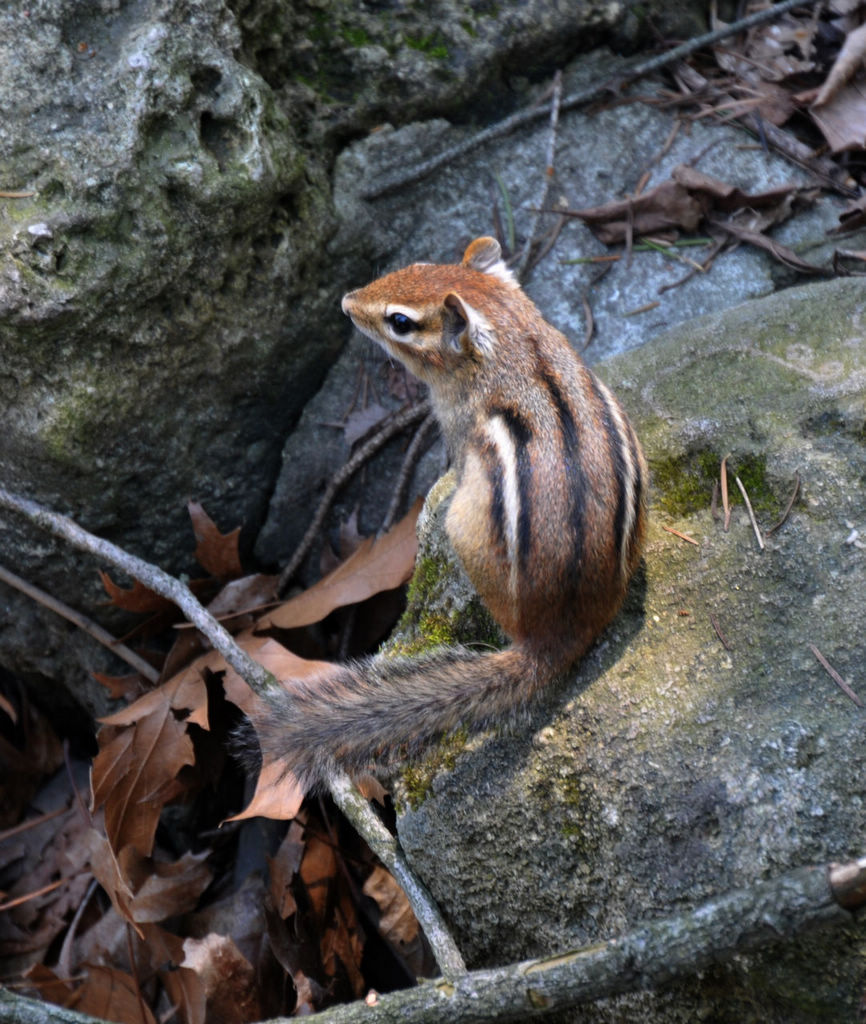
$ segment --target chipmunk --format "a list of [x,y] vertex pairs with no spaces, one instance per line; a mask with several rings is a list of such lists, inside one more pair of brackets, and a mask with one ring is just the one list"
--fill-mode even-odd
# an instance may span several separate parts
[[473,729],[510,723],[538,690],[582,656],[619,609],[641,554],[645,525],[646,462],[631,425],[613,394],[584,364],[563,335],[545,322],[503,261],[498,242],[484,236],[470,243],[460,265],[412,264],[345,295],[341,307],[359,329],[427,383],[457,480],[445,521],[448,536],[478,594],[512,642],[506,650],[485,653],[453,646],[408,659],[379,656],[336,666],[318,679],[288,681],[270,702],[267,719],[256,723],[263,753],[282,762],[308,789],[322,784],[332,761],[356,772],[405,748],[412,752],[461,725]]

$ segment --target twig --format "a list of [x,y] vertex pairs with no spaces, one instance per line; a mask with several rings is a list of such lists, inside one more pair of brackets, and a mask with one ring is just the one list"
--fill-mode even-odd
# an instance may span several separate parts
[[507,252],[513,253],[516,246],[516,232],[512,206],[507,187],[502,177],[499,172],[494,170],[493,174],[502,200],[505,219],[504,233],[501,238],[505,245]]
[[738,476],[735,476],[735,480],[741,492],[753,529],[755,533],[760,550],[764,550],[764,541],[753,510],[746,490],[742,482]]
[[542,176],[543,180],[531,224],[516,272],[518,280],[523,280],[529,268],[535,237],[540,219],[544,211],[550,186],[554,173],[556,140],[562,93],[562,75],[560,70],[554,74],[550,112],[550,123],[545,163]]
[[17,512],[34,524],[62,539],[74,547],[92,554],[142,582],[157,593],[176,604],[184,614],[210,641],[213,646],[250,686],[260,693],[279,686],[274,676],[235,644],[230,634],[208,613],[184,584],[159,568],[88,532],[69,518],[0,487],[0,506]]
[[859,707],[864,708],[864,703],[850,686],[834,668],[830,664],[815,645],[810,643],[809,647],[815,657],[830,676],[848,697]]
[[[619,76],[596,83],[562,100],[559,110],[568,111],[584,105],[608,92],[613,92],[698,50],[751,27],[769,21],[798,6],[810,7],[817,0],[784,0],[784,1],[715,30],[689,40],[661,54],[635,65]],[[362,199],[369,200],[378,198],[420,181],[441,167],[452,162],[485,143],[505,135],[544,116],[547,109],[534,106],[525,108],[396,176],[362,193]]]
[[151,683],[157,683],[160,674],[155,668],[94,621],[0,565],[0,580],[11,586],[72,623],[115,654]]
[[[839,167],[827,158],[814,155],[811,149],[783,130],[773,125],[762,122],[760,133],[755,126],[751,127],[742,120],[737,121],[745,131],[764,136],[767,142],[781,155],[796,165],[808,171],[827,187],[841,194],[856,198],[855,191],[838,180],[840,173]],[[688,88],[696,92],[710,87],[709,81],[696,70],[688,65],[684,64],[676,70],[676,76]],[[735,103],[735,99],[721,90],[713,88],[714,95],[731,104]]]
[[280,575],[277,586],[277,592],[282,593],[305,558],[321,527],[323,521],[337,492],[358,470],[362,465],[392,437],[410,424],[428,415],[432,409],[428,400],[400,411],[392,418],[374,435],[362,445],[332,477],[319,503],[312,521],[295,551]]
[[57,958],[56,972],[62,977],[67,978],[71,976],[73,963],[72,951],[75,941],[78,937],[78,927],[91,899],[99,884],[95,878],[91,878],[86,891],[76,910],[72,920],[66,928],[61,948]]
[[0,912],[4,912],[38,897],[48,894],[67,882],[67,878],[61,878],[38,889],[11,899],[5,902],[0,903]]
[[591,305],[585,293],[581,298],[585,319],[585,323],[583,343],[580,349],[581,353],[587,349],[593,337],[595,327],[593,314]]
[[[274,676],[239,647],[228,633],[197,600],[187,587],[157,567],[122,550],[110,542],[90,534],[69,518],[46,509],[34,502],[0,488],[0,506],[16,511],[41,528],[45,529],[76,547],[98,557],[142,582],[177,605],[252,689],[260,694],[279,685]],[[406,861],[393,853],[390,860],[400,864],[398,878],[419,920],[428,922],[434,930],[435,939],[429,936],[433,950],[444,957],[439,967],[445,972],[456,972],[462,963],[455,945],[448,934],[441,916],[421,883],[414,876]],[[361,794],[351,797],[352,783],[344,773],[335,767],[327,781],[338,804],[363,801]],[[351,819],[372,848],[383,846],[382,825],[375,819],[377,827],[369,837],[364,830],[365,816],[359,813]],[[390,839],[393,848],[397,840]]]
[[393,496],[385,517],[379,529],[382,534],[390,529],[397,517],[411,475],[421,455],[429,431],[436,426],[436,420],[433,414],[429,413],[425,419],[420,423],[405,453],[395,486]]
[[718,638],[726,650],[731,651],[731,648],[716,619],[714,615],[710,614],[709,617],[714,630]]
[[0,832],[0,843],[14,836],[27,831],[44,823],[62,814],[66,813],[67,807],[61,806],[52,811],[43,814],[33,818],[28,819],[14,826]]
[[699,547],[700,545],[697,540],[686,534],[673,528],[666,526],[662,526],[662,529],[684,541]]
[[[776,945],[812,928],[850,926],[855,912],[866,904],[866,857],[847,862],[799,868],[763,882],[716,897],[690,911],[641,924],[620,937],[556,955],[495,968],[468,972],[455,978],[426,981],[416,987],[341,1006],[310,1016],[312,1024],[390,1024],[396,1020],[426,1024],[478,1024],[485,1021],[537,1019],[559,1009],[573,1007],[625,992],[639,991],[691,975],[713,963],[723,963],[740,953]],[[0,1019],[32,1024],[103,1024],[84,1014],[17,995],[7,989],[0,989]]]
[[765,532],[765,536],[769,536],[776,532],[787,520],[799,493],[801,482],[799,472],[795,472],[795,483],[789,500],[781,517],[777,523],[776,523]]
[[332,766],[329,777],[329,788],[335,802],[402,887],[430,944],[440,969],[445,977],[454,980],[466,972],[465,962],[436,905],[423,883],[412,872],[397,839],[388,831],[343,770]]
[[729,530],[731,515],[728,492],[727,469],[727,460],[728,456],[724,456],[721,462],[720,475],[721,497],[724,516],[723,528],[726,533]]
[[698,264],[687,272],[684,276],[674,281],[659,286],[658,290],[658,294],[662,294],[669,290],[681,286],[695,276],[698,272],[707,273],[715,257],[727,243],[728,239],[722,239],[714,242],[710,245],[705,259],[702,264]]

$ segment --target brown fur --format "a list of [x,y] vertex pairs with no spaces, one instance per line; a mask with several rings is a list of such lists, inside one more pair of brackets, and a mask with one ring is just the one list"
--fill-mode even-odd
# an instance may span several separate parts
[[318,684],[291,682],[260,731],[263,748],[312,785],[320,781],[331,758],[355,770],[404,746],[417,747],[461,724],[474,728],[507,721],[541,685],[582,655],[619,609],[630,577],[639,560],[645,527],[646,464],[630,425],[615,399],[584,365],[562,334],[548,325],[502,264],[498,243],[486,238],[471,243],[460,265],[415,264],[344,296],[343,309],[361,329],[427,383],[458,479],[445,522],[449,538],[483,601],[513,642],[507,651],[483,655],[456,648],[406,662],[377,658],[337,668]]

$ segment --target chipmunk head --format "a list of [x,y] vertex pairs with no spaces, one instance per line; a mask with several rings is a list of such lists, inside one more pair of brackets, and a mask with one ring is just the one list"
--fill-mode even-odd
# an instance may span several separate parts
[[494,238],[482,237],[469,244],[459,265],[414,264],[385,276],[360,289],[347,293],[342,299],[342,309],[362,332],[377,342],[420,377],[430,380],[443,370],[455,369],[469,361],[480,360],[490,353],[495,339],[495,329],[491,319],[504,299],[519,289],[519,285],[503,261],[499,244]]

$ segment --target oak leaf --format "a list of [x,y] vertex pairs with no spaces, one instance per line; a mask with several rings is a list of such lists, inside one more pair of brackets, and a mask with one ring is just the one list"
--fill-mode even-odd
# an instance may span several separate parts
[[91,775],[93,810],[104,805],[106,834],[116,852],[131,844],[143,855],[150,855],[161,809],[178,791],[177,775],[183,767],[194,763],[193,746],[187,730],[191,722],[208,729],[206,686],[199,672],[183,672],[164,685],[146,694],[126,708],[101,720],[103,726],[99,734],[100,749],[93,763]]
[[238,551],[238,544],[240,533],[239,527],[227,534],[222,534],[199,502],[190,501],[187,506],[197,543],[194,555],[199,564],[213,576],[219,579],[231,579],[241,576],[243,572]]
[[128,1024],[157,1024],[154,1014],[142,999],[135,979],[127,973],[109,966],[90,964],[86,966],[86,978],[70,1005],[80,1012],[101,1019]]
[[406,516],[382,537],[365,539],[351,556],[312,587],[281,605],[259,627],[260,631],[272,628],[292,628],[320,621],[336,608],[366,600],[374,594],[400,586],[411,577],[417,552],[416,521],[423,502],[419,499]]

